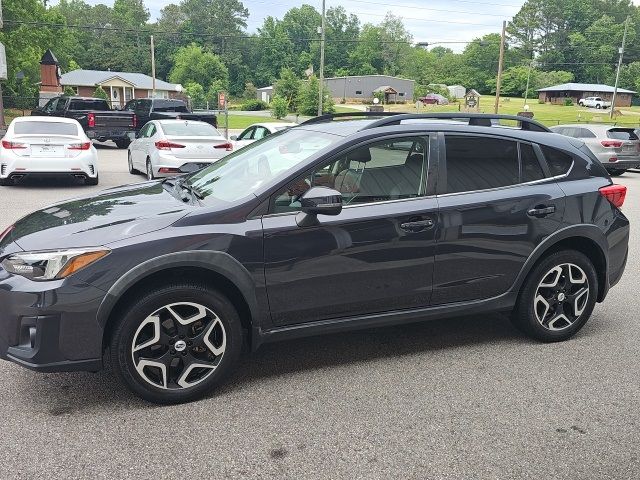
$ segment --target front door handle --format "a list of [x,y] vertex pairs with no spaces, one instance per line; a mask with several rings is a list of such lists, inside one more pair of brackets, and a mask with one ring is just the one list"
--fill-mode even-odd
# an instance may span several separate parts
[[408,222],[400,224],[400,228],[408,232],[415,233],[431,228],[434,224],[434,221],[431,219],[427,219],[425,220]]
[[530,216],[535,217],[544,217],[552,214],[556,212],[555,206],[547,206],[541,205],[543,206],[538,206],[535,208],[528,210],[527,214]]

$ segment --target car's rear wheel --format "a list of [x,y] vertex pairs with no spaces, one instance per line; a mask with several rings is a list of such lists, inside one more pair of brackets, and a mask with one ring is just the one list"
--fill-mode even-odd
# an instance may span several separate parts
[[531,337],[544,342],[555,342],[569,339],[584,326],[591,314],[596,302],[598,287],[597,276],[592,262],[581,252],[570,250],[563,250],[555,253],[539,263],[529,275],[522,288],[512,319],[515,325]]
[[146,165],[146,175],[148,180],[154,180],[155,178],[154,171],[153,173],[153,168],[151,162],[149,158],[147,158]]
[[584,102],[579,102],[579,106],[584,107]]
[[127,139],[123,140],[115,140],[115,142],[116,146],[120,149],[126,149],[130,145],[131,141]]
[[132,158],[131,156],[131,152],[128,152],[128,165],[129,173],[132,174],[138,174],[139,172],[133,166]]
[[626,171],[626,169],[609,169],[607,170],[610,176],[616,177],[621,175],[625,173]]
[[215,290],[201,284],[179,283],[161,287],[134,301],[119,315],[121,319],[117,325],[111,338],[110,348],[112,364],[126,385],[138,395],[151,402],[168,404],[190,401],[201,397],[216,387],[233,368],[239,357],[242,346],[242,329],[238,313],[227,298]]

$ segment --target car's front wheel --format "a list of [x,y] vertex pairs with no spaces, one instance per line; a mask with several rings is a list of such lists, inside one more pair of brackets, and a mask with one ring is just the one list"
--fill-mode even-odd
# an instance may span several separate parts
[[110,350],[112,364],[127,386],[137,394],[148,401],[167,404],[190,401],[201,397],[213,389],[232,370],[240,355],[242,343],[242,327],[237,311],[225,296],[205,285],[186,283],[178,283],[158,288],[135,300],[123,311],[111,337]]
[[148,180],[154,180],[155,178],[155,176],[153,170],[152,164],[150,159],[147,159],[146,164],[146,175]]
[[134,168],[132,158],[130,150],[128,153],[128,169],[130,174],[137,174],[139,173],[137,169]]
[[515,309],[512,314],[512,319],[515,325],[530,336],[544,342],[555,342],[569,339],[584,326],[591,314],[596,302],[598,287],[597,276],[592,262],[581,252],[570,250],[563,250],[553,254],[539,263],[529,275],[523,286]]

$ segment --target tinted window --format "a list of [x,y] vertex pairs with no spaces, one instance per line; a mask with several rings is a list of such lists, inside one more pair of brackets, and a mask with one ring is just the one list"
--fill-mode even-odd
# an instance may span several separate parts
[[545,146],[541,146],[543,152],[552,176],[563,175],[569,171],[572,165],[573,161],[571,156],[563,152],[553,148]]
[[610,138],[620,140],[638,140],[638,136],[635,133],[633,129],[614,128],[616,129],[611,129],[607,131],[607,137]]
[[592,132],[589,130],[585,128],[579,128],[578,131],[578,138],[596,138],[596,135]]
[[300,210],[299,197],[313,186],[323,186],[335,189],[342,193],[344,205],[352,205],[417,197],[423,194],[426,175],[426,159],[427,145],[423,138],[413,137],[409,138],[405,137],[400,140],[378,142],[357,148],[315,169],[312,173],[291,183],[275,197],[273,211],[275,213]]
[[532,146],[528,144],[520,144],[521,172],[521,182],[529,182],[539,180],[545,178],[544,173]]
[[185,104],[179,101],[171,101],[155,100],[153,106],[153,110],[157,112],[175,112],[188,113],[188,109],[187,109]]
[[446,135],[446,184],[448,193],[481,190],[501,187],[519,183],[519,167],[517,143],[513,141],[489,138],[452,136]]
[[14,123],[14,133],[18,135],[22,134],[43,135],[61,135],[78,136],[78,129],[75,124],[58,122],[25,121],[24,121]]
[[84,100],[80,99],[75,99],[70,102],[69,110],[85,110],[102,111],[106,111],[110,110],[108,103],[105,100],[97,99]]
[[203,123],[183,122],[178,123],[164,123],[160,125],[165,134],[171,136],[220,136],[220,133],[215,128],[208,124]]
[[247,129],[239,135],[238,140],[248,140],[253,139],[253,135],[255,131],[255,127],[250,127]]

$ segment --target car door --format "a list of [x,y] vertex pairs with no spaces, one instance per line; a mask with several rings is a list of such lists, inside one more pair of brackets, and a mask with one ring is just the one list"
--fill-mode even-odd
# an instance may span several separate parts
[[132,160],[136,169],[144,172],[146,168],[146,160],[149,154],[149,144],[151,133],[154,128],[153,122],[148,122],[141,130],[138,138],[135,142],[135,150],[132,156]]
[[[293,181],[271,198],[270,214],[263,216],[264,238],[265,278],[273,323],[279,326],[423,307],[430,303],[438,212],[435,194],[435,186],[428,182],[435,143],[427,136],[411,135],[367,142],[335,155],[304,176]],[[312,186],[327,186],[342,192],[344,208],[338,216],[318,216],[318,224],[299,227],[299,196]]]
[[541,150],[537,145],[494,136],[450,134],[441,136],[441,152],[438,185],[438,201],[440,209],[441,228],[438,232],[432,303],[436,305],[493,298],[506,292],[512,285],[528,257],[542,240],[558,229],[562,221],[565,203],[564,194],[543,160]]

